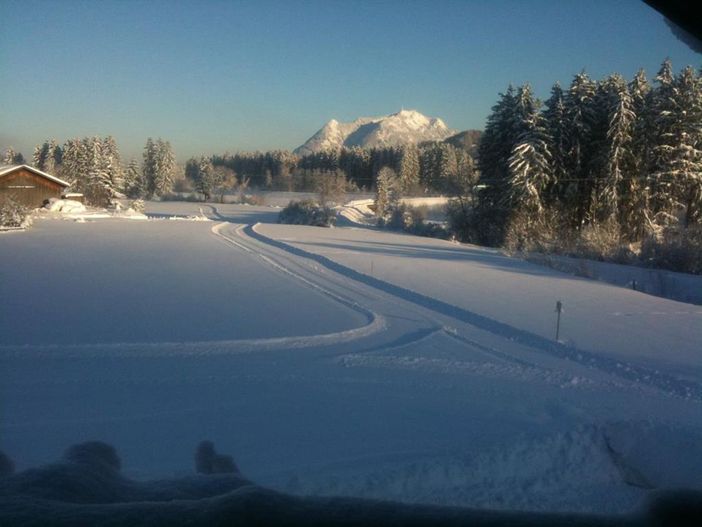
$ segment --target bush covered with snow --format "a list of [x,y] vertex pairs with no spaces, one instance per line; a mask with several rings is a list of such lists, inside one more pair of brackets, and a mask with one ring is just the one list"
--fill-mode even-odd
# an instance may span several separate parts
[[145,210],[145,204],[143,199],[136,199],[132,201],[131,202],[129,208],[133,210],[134,212],[143,214]]
[[670,229],[665,231],[658,237],[651,236],[644,239],[641,249],[641,259],[644,264],[670,270],[695,274],[702,274],[702,225],[679,230]]
[[30,220],[28,209],[20,203],[10,197],[0,198],[0,227],[19,228],[27,226]]
[[335,224],[336,217],[334,212],[330,208],[320,205],[316,202],[311,200],[304,200],[300,201],[291,201],[280,213],[278,217],[278,223],[301,225],[308,225],[325,227],[329,227]]
[[394,230],[401,230],[415,235],[442,238],[448,238],[448,232],[442,224],[434,222],[427,222],[427,213],[428,209],[425,207],[415,207],[402,203],[400,203],[390,211],[386,217],[378,219],[378,226]]
[[63,199],[51,198],[45,208],[51,212],[74,213],[83,213],[87,210],[84,204],[78,201],[71,200],[67,199]]

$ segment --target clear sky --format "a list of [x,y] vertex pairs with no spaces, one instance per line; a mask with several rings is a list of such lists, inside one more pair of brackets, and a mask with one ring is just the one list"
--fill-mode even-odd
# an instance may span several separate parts
[[171,140],[180,161],[192,155],[256,149],[296,148],[331,118],[342,120],[392,113],[403,107],[441,118],[454,129],[481,128],[498,94],[510,83],[530,82],[538,95],[545,99],[553,82],[569,83],[573,75],[583,69],[596,79],[616,71],[630,78],[640,66],[653,78],[664,58],[671,57],[676,71],[689,64],[700,68],[702,57],[675,38],[659,14],[639,0],[577,0],[283,1],[71,1],[0,0],[0,149],[12,145],[30,158],[33,146],[52,136],[61,142],[73,136],[115,135],[124,157],[138,156],[148,135]]

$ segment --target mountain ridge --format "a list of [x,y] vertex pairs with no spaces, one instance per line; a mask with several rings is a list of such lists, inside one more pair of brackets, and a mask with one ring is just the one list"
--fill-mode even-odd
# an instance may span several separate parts
[[340,122],[335,119],[329,121],[303,144],[293,151],[298,155],[305,155],[329,149],[348,148],[356,146],[363,148],[368,148],[388,146],[397,146],[409,143],[417,144],[428,141],[441,141],[456,134],[457,130],[449,129],[440,118],[429,117],[415,110],[403,110],[382,117],[361,117],[349,122]]

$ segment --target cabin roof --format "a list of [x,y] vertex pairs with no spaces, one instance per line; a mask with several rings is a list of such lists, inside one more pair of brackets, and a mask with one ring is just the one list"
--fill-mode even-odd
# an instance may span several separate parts
[[0,177],[8,174],[20,169],[24,169],[58,184],[64,187],[70,186],[70,183],[67,182],[52,175],[47,173],[25,164],[21,165],[6,165],[0,166]]

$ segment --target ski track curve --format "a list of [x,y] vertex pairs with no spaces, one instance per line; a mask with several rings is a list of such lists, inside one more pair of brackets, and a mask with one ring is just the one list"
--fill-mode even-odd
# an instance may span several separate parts
[[[260,257],[265,263],[279,272],[299,281],[330,299],[364,316],[368,322],[360,327],[332,333],[302,336],[293,336],[253,339],[236,339],[215,341],[107,343],[14,345],[0,346],[0,358],[29,358],[46,356],[72,358],[109,357],[113,358],[130,357],[197,356],[232,354],[332,346],[364,338],[383,331],[387,326],[386,320],[382,316],[351,300],[333,292],[305,278],[267,256],[256,252],[219,231],[230,223],[221,223],[212,227],[211,231],[220,239],[233,246],[248,253],[253,257]],[[244,225],[240,225],[235,232],[239,232]]]
[[[434,312],[454,319],[503,338],[523,345],[531,349],[549,356],[576,363],[589,368],[593,368],[633,383],[655,388],[674,396],[686,399],[702,400],[702,384],[694,381],[686,380],[655,370],[557,342],[528,331],[445,302],[365,274],[321,255],[313,253],[267,236],[257,231],[258,223],[247,225],[238,231],[239,236],[248,236],[260,242],[287,252],[293,255],[311,260],[343,276],[405,301]],[[494,355],[499,354],[502,359],[516,361],[522,360],[478,343],[478,347]],[[453,333],[454,338],[463,339],[457,333]],[[471,340],[468,344],[475,346],[475,342]]]

